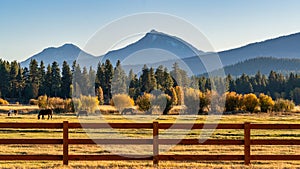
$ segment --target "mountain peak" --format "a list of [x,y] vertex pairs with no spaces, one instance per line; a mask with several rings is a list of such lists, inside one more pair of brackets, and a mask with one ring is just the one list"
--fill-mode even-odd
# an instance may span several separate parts
[[[122,60],[134,53],[139,51],[143,51],[145,49],[151,49],[155,50],[159,49],[163,51],[167,51],[173,54],[168,56],[170,57],[174,57],[174,55],[180,58],[184,58],[191,57],[193,56],[202,54],[203,52],[197,49],[187,42],[186,42],[178,37],[161,32],[158,31],[154,29],[153,28],[150,32],[146,33],[146,35],[136,42],[129,45],[123,48],[117,50],[111,51],[103,55],[103,60],[109,59],[112,63],[116,63],[117,60]],[[144,61],[144,58],[149,58],[151,61],[151,54],[147,53],[143,54],[139,53],[140,54],[141,62]],[[118,58],[116,57],[114,56],[118,56]],[[164,56],[162,56],[162,60]]]
[[74,47],[78,48],[78,47],[71,43],[65,43],[65,44],[59,47],[59,48],[63,47],[61,48],[68,47]]
[[154,29],[153,29],[148,33],[160,33]]
[[61,66],[63,61],[67,61],[71,65],[73,61],[76,60],[80,53],[81,54],[91,59],[93,58],[93,56],[88,54],[83,51],[78,47],[75,45],[71,43],[66,43],[61,46],[57,47],[49,47],[45,49],[39,53],[36,54],[26,60],[22,62],[21,61],[21,66],[26,67],[27,67],[32,59],[34,59],[38,61],[38,62],[43,61],[46,65],[48,64],[52,64],[53,61],[55,61],[59,63]]

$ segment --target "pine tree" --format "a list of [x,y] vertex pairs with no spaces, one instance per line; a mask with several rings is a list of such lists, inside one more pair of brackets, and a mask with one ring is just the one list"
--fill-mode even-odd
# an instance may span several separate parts
[[[81,80],[82,76],[81,69],[79,64],[76,65],[76,63],[74,62],[72,68],[73,76],[72,80],[73,78],[73,83],[72,81],[73,87],[73,92],[72,92],[74,97],[80,97],[81,91],[81,85],[80,87],[81,82],[82,78]],[[75,63],[75,66],[74,64]]]
[[157,88],[157,84],[155,76],[154,69],[151,67],[149,71],[149,81],[150,79],[149,84],[149,92],[153,90],[156,90]]
[[88,72],[89,80],[89,86],[88,93],[93,96],[94,95],[96,94],[94,93],[95,85],[96,73],[92,66],[90,66],[89,73]]
[[228,91],[232,92],[235,91],[236,91],[236,84],[231,75],[229,73],[226,79],[228,86]]
[[121,94],[125,94],[127,89],[126,82],[127,77],[126,76],[125,71],[122,69],[120,61],[118,59],[116,66],[114,70],[114,75],[112,81],[112,92],[111,90],[112,94],[112,95]]
[[90,94],[88,92],[90,84],[88,72],[86,67],[83,67],[83,68],[82,72],[81,77],[78,84],[79,84],[81,90],[81,94],[87,96]]
[[38,64],[36,60],[34,59],[32,60],[31,61],[29,67],[29,78],[26,84],[26,88],[25,95],[27,95],[27,99],[36,98],[38,97],[39,77]]
[[135,77],[135,72],[134,74],[133,69],[130,69],[130,70],[128,74],[126,85],[129,86],[131,82]]
[[243,73],[241,77],[239,78],[237,78],[236,83],[236,87],[237,85],[236,89],[237,93],[244,94],[251,93],[253,92],[253,88],[252,85],[249,80],[249,76]]
[[59,67],[58,63],[54,61],[52,64],[51,71],[51,78],[52,82],[51,89],[51,96],[54,97],[58,97],[60,93],[61,81],[61,76]]
[[10,86],[9,81],[9,63],[5,61],[0,60],[0,75],[1,79],[0,88],[1,97],[5,97],[4,98],[8,96],[9,94],[9,84]]
[[45,83],[45,79],[46,81],[45,76],[46,75],[44,63],[43,61],[40,62],[39,73],[39,82],[40,80],[39,87],[39,96],[44,95],[45,93],[45,86],[43,86]]
[[206,86],[205,88],[207,80],[206,77],[202,76],[201,76],[199,80],[199,88],[201,92],[205,92],[206,90]]
[[179,65],[176,61],[173,65],[172,69],[173,67],[173,69],[170,73],[172,77],[174,80],[175,87],[176,86],[183,86],[182,80],[182,76],[180,75],[182,75],[180,70],[181,70],[179,67]]
[[12,61],[14,62],[11,62],[10,67],[9,79],[10,85],[10,97],[16,98],[18,94],[17,89],[18,84],[17,83],[17,79],[19,67],[18,63],[16,61]]
[[149,93],[150,90],[148,89],[150,89],[149,84],[150,79],[148,78],[150,77],[149,74],[149,69],[145,64],[142,70],[142,75],[140,76],[140,80],[141,92],[145,92]]
[[105,102],[108,103],[109,103],[110,99],[112,98],[111,91],[111,84],[114,72],[113,71],[113,67],[110,61],[108,60],[106,60],[104,66],[104,79],[105,77],[104,86],[104,92],[103,90],[104,94]]
[[157,83],[157,89],[164,90],[165,90],[165,83],[166,81],[164,71],[164,67],[161,65],[156,69],[155,74],[155,75]]
[[66,98],[71,98],[71,91],[72,77],[72,73],[69,66],[65,60],[63,63],[62,70],[61,87],[61,97]]
[[45,80],[42,86],[43,86],[44,90],[45,90],[44,93],[48,96],[52,95],[51,94],[52,78],[52,70],[50,64],[47,66],[47,70],[45,76]]
[[24,81],[22,68],[21,67],[19,63],[19,65],[18,74],[16,78],[17,82],[17,88],[18,98],[20,102],[22,100],[21,96],[22,98],[22,92],[24,88],[25,83]]
[[129,96],[135,100],[137,99],[140,93],[140,88],[139,81],[136,74],[134,74],[132,70],[130,72],[129,70],[129,75],[128,77],[130,78],[129,89],[128,94],[129,92]]
[[169,88],[173,87],[174,83],[173,79],[170,74],[169,72],[168,74],[168,70],[166,67],[164,70],[164,78],[165,80],[163,88],[167,89],[171,89]]
[[196,76],[192,76],[190,82],[191,80],[190,87],[194,89],[199,89],[199,80]]

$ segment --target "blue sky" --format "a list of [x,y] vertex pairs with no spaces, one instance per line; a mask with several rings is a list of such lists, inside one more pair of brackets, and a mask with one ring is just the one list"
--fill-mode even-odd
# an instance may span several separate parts
[[147,12],[160,12],[178,16],[193,24],[204,34],[211,43],[215,50],[219,51],[244,45],[248,43],[298,32],[300,32],[300,1],[294,0],[253,0],[249,1],[233,0],[193,0],[189,1],[179,0],[129,0],[112,0],[108,1],[88,0],[86,1],[80,0],[0,0],[0,58],[7,60],[16,60],[21,61],[39,52],[45,48],[52,46],[56,47],[68,43],[72,43],[82,48],[90,37],[100,28],[106,24],[121,17],[136,13]]

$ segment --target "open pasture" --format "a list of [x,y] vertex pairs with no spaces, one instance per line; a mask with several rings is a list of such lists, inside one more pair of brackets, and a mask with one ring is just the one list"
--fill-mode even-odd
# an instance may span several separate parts
[[[0,115],[0,122],[37,122],[42,123],[70,121],[71,122],[100,122],[115,122],[119,123],[134,122],[151,122],[156,118],[160,123],[169,122],[193,122],[202,123],[207,120],[207,116],[183,116],[179,117],[175,115],[163,116],[156,116],[106,115],[101,117],[97,116],[79,117],[78,119],[75,114],[63,115],[54,115],[52,120],[38,120],[36,114],[20,115],[8,117],[4,113]],[[62,165],[62,161],[0,161],[1,168],[102,168],[153,168],[152,161],[82,161],[78,162],[74,161],[70,161],[68,167]],[[251,166],[245,166],[243,161],[231,162],[233,161],[216,161],[180,162],[160,161],[159,168],[300,168],[300,161],[251,161]],[[243,146],[234,146],[204,145],[194,146],[179,145],[170,147],[160,146],[160,154],[200,154],[204,155],[223,154],[227,154],[236,155],[243,154]],[[134,138],[151,138],[153,130],[143,129],[116,130],[112,129],[94,130],[70,129],[70,133],[69,138],[115,138],[115,134],[117,133],[123,137]],[[294,123],[298,124],[300,121],[300,114],[286,115],[249,114],[243,115],[227,115],[221,117],[220,123],[245,123],[243,122],[276,124],[277,123]],[[69,150],[69,154],[81,154],[85,155],[100,154],[108,154],[114,150],[129,154],[137,151],[141,154],[151,154],[152,149],[151,145],[131,146],[124,146],[106,147],[99,145],[70,145]],[[62,145],[0,145],[0,154],[20,155],[33,154],[31,155],[46,154],[62,154]],[[0,129],[0,138],[62,138],[62,130],[57,129]],[[264,139],[300,139],[300,130],[255,130],[251,132],[251,138]],[[259,155],[278,154],[287,154],[291,155],[295,154],[299,154],[300,146],[267,146],[251,146],[251,154]],[[165,130],[160,131],[160,138],[199,138],[201,130],[184,131],[180,130]],[[243,130],[215,130],[211,136],[211,139],[243,139]]]

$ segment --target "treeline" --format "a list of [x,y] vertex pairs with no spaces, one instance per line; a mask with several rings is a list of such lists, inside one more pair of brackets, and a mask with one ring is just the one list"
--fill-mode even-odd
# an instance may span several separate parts
[[155,90],[160,90],[172,98],[177,87],[198,89],[204,93],[209,90],[216,90],[223,94],[226,90],[240,94],[254,93],[258,97],[260,93],[271,96],[274,101],[280,98],[292,100],[297,104],[300,104],[300,74],[291,73],[286,76],[280,73],[271,71],[268,76],[263,75],[258,71],[253,77],[245,74],[234,79],[230,74],[225,78],[218,77],[210,78],[202,76],[201,77],[195,76],[189,77],[186,71],[182,70],[176,62],[170,71],[166,68],[160,65],[157,69],[150,68],[145,65],[139,75],[135,74],[131,69],[127,75],[123,69],[119,60],[114,67],[108,59],[103,63],[99,63],[96,71],[91,68],[82,67],[74,61],[71,66],[65,61],[61,67],[55,62],[46,67],[42,61],[39,63],[35,60],[31,60],[29,67],[22,68],[19,63],[15,61],[11,62],[0,60],[0,75],[1,79],[0,88],[0,97],[9,100],[13,98],[19,102],[26,103],[31,99],[36,99],[40,96],[46,95],[49,97],[58,97],[63,98],[80,97],[80,95],[97,95],[100,104],[110,104],[113,95],[120,94],[127,94],[135,101],[145,93],[150,93]]
[[[300,74],[291,73],[285,76],[281,73],[276,73],[275,71],[271,71],[268,76],[262,75],[259,71],[253,76],[249,76],[243,73],[239,78],[233,79],[230,74],[227,76],[226,81],[228,85],[228,90],[241,94],[253,93],[257,95],[261,93],[271,96],[274,100],[281,98],[285,99],[292,100],[297,104],[300,104]],[[204,79],[205,84],[206,79]]]
[[0,97],[5,98],[10,100],[14,100],[23,103],[28,103],[29,100],[38,98],[38,96],[45,95],[52,97],[71,98],[72,84],[72,71],[67,63],[68,62],[63,62],[62,68],[61,70],[57,62],[54,62],[46,67],[42,60],[39,64],[36,60],[31,60],[29,67],[22,68],[18,62],[14,61],[10,63],[7,61],[0,60],[0,75],[1,79],[0,88]]
[[271,70],[275,70],[284,74],[287,74],[292,71],[297,71],[298,74],[299,72],[300,59],[283,58],[265,57],[259,57],[257,58],[250,59],[228,66],[224,67],[224,72],[225,70],[226,74],[230,74],[233,76],[240,76],[241,72],[246,74],[249,75],[255,75],[259,69],[262,74],[269,74]]

